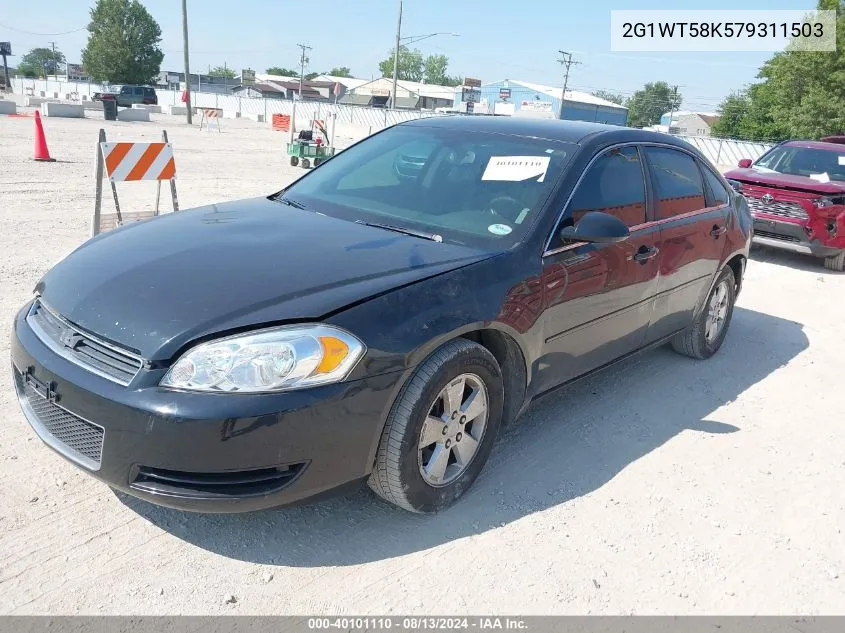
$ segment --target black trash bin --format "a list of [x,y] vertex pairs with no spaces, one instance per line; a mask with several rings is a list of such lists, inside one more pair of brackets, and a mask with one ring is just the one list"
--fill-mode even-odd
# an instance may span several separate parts
[[103,103],[104,118],[108,121],[116,121],[118,109],[116,100],[112,99],[105,99],[101,102]]

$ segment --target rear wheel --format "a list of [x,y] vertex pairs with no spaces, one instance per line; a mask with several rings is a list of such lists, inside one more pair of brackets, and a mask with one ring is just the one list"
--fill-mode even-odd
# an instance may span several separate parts
[[826,269],[838,272],[845,272],[845,250],[844,250],[835,255],[826,257],[824,264]]
[[501,423],[503,407],[503,384],[499,365],[490,352],[478,344],[462,339],[458,339],[443,346],[422,363],[400,393],[390,413],[382,435],[374,469],[369,481],[370,487],[387,501],[412,512],[429,513],[440,511],[451,505],[468,489],[481,471],[492,449]]
[[305,169],[311,168],[310,167],[311,165],[309,159],[305,158],[303,158],[301,162],[302,167]]
[[291,156],[290,161],[291,166],[297,166],[299,162],[299,158],[296,156]]
[[314,161],[314,165],[315,167],[318,166],[322,163],[322,159],[320,158],[315,158]]
[[674,350],[679,353],[697,359],[707,359],[717,352],[724,341],[732,316],[736,294],[736,282],[733,272],[730,267],[725,267],[719,275],[708,297],[704,307],[697,316],[689,328],[675,336],[671,343]]

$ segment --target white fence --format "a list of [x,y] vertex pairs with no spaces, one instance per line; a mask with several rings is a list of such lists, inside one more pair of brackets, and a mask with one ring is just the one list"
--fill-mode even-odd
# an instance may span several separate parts
[[[310,120],[328,120],[332,114],[337,114],[337,123],[354,126],[362,130],[361,135],[404,121],[438,115],[434,112],[416,111],[404,111],[304,101],[296,103],[296,129],[307,127]],[[225,118],[233,118],[258,115],[263,115],[265,122],[270,123],[272,114],[292,114],[294,101],[288,100],[241,97],[210,92],[193,92],[191,101],[195,107],[220,108]],[[705,137],[678,136],[696,147],[715,165],[736,165],[741,158],[756,159],[771,148],[771,144]],[[102,84],[13,78],[12,83],[15,93],[75,100],[89,99],[96,92],[101,92],[104,88]],[[156,90],[160,106],[181,105],[181,91]]]
[[715,165],[729,165],[736,166],[739,160],[746,158],[755,160],[771,148],[772,144],[697,136],[685,136],[675,135],[694,146],[700,151]]

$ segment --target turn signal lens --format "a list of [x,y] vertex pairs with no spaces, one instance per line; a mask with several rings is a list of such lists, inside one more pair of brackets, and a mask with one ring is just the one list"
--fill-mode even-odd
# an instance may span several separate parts
[[343,341],[335,337],[327,336],[320,336],[319,340],[323,350],[323,354],[322,359],[314,371],[315,374],[322,374],[331,372],[337,368],[349,354],[349,346]]

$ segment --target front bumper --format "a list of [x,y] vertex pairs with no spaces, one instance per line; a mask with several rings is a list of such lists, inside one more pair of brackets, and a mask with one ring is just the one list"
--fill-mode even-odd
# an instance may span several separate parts
[[835,255],[840,252],[842,248],[825,245],[817,239],[811,239],[803,224],[795,222],[784,222],[764,217],[755,216],[753,225],[754,229],[753,243],[820,257]]
[[279,394],[236,395],[187,393],[163,389],[142,375],[126,388],[85,370],[54,353],[33,333],[25,319],[28,305],[16,316],[11,343],[13,379],[25,416],[41,439],[59,453],[111,487],[160,505],[199,512],[242,512],[294,503],[358,483],[370,473],[379,438],[402,373],[393,373],[335,385]]

